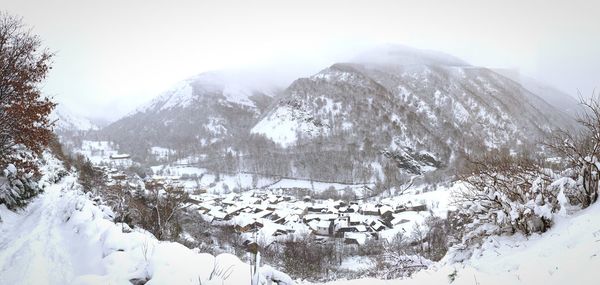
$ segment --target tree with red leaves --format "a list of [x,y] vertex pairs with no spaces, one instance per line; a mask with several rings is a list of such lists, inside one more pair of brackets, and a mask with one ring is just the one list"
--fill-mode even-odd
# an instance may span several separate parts
[[32,33],[25,26],[20,18],[0,11],[0,204],[6,204],[9,208],[22,206],[28,198],[35,196],[40,191],[33,179],[38,173],[38,159],[47,147],[53,136],[52,127],[54,123],[50,121],[49,116],[56,104],[42,95],[39,85],[45,78],[50,68],[52,53],[42,47],[40,38]]
[[42,96],[39,85],[45,78],[50,68],[50,62],[52,55],[48,50],[42,47],[40,39],[29,31],[22,22],[21,18],[0,12],[0,167],[5,167],[9,164],[14,164],[20,172],[37,172],[37,168],[33,160],[39,156],[48,145],[52,136],[52,123],[48,117],[56,105],[49,99]]

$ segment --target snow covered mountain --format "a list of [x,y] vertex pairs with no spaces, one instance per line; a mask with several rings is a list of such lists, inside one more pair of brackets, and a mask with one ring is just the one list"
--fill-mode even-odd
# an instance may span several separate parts
[[101,133],[123,146],[129,147],[128,152],[135,153],[143,152],[153,146],[158,146],[181,150],[189,150],[205,148],[235,138],[240,137],[249,130],[252,124],[270,103],[277,89],[270,86],[260,86],[238,79],[239,75],[234,75],[224,72],[209,72],[190,78],[179,83],[136,111],[104,128]]
[[555,128],[569,126],[572,119],[518,83],[489,69],[469,65],[462,61],[447,55],[401,47],[386,47],[358,57],[354,62],[335,64],[313,76],[296,80],[277,100],[276,104],[250,131],[255,134],[261,134],[284,147],[308,143],[317,138],[333,138],[338,137],[337,141],[355,142],[361,150],[367,147],[382,151],[398,161],[398,165],[414,173],[418,173],[437,164],[447,162],[450,157],[458,152],[510,146],[522,146],[533,142],[541,136]]
[[84,131],[97,130],[100,128],[90,120],[84,117],[75,114],[66,108],[60,105],[59,104],[51,115],[51,120],[56,122],[55,127],[55,131],[59,132],[76,131]]
[[210,72],[204,73],[180,82],[153,100],[148,104],[137,109],[134,113],[141,112],[162,111],[178,107],[183,108],[188,107],[196,101],[201,100],[200,96],[217,93],[223,97],[217,98],[229,103],[243,105],[251,107],[257,107],[257,102],[252,97],[259,91],[270,95],[271,91],[266,88],[262,88],[246,83],[229,73],[223,71],[221,72]]
[[135,112],[100,131],[105,139],[117,142],[126,152],[143,157],[151,147],[159,146],[175,150],[181,156],[211,154],[216,162],[205,167],[221,166],[226,160],[218,158],[231,154],[230,149],[244,156],[243,161],[228,160],[227,171],[240,170],[331,181],[354,183],[356,179],[366,182],[383,177],[386,167],[390,174],[397,168],[408,174],[421,174],[445,167],[463,153],[503,147],[514,150],[527,147],[555,128],[569,128],[573,122],[573,118],[546,101],[518,82],[487,68],[473,66],[450,55],[400,46],[385,46],[365,53],[346,63],[337,63],[310,77],[297,79],[285,90],[261,87],[254,83],[250,74],[232,76],[225,72],[204,73],[181,82]]

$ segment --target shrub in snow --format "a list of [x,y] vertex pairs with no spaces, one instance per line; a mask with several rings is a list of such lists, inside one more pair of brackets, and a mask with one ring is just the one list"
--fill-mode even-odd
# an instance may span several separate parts
[[13,164],[9,164],[0,174],[0,204],[5,204],[10,209],[22,207],[32,198],[39,194],[47,186],[58,182],[69,174],[66,170],[62,161],[58,160],[53,154],[48,151],[43,151],[41,158],[37,163],[41,168],[37,176],[32,172],[26,172],[26,170],[18,167]]
[[338,266],[340,262],[339,255],[340,253],[336,251],[336,246],[332,243],[320,243],[308,234],[303,236],[298,236],[293,239],[287,241],[284,246],[283,253],[283,265],[285,272],[303,279],[311,278],[315,278],[323,273],[327,274],[334,266]]
[[9,164],[3,171],[0,177],[0,204],[5,204],[9,209],[13,209],[24,206],[29,199],[37,195],[41,190],[37,183],[32,178],[32,174],[20,174],[14,164]]
[[148,181],[145,185],[145,191],[143,195],[137,196],[132,199],[130,205],[132,205],[136,214],[134,216],[134,222],[151,232],[159,239],[164,240],[176,240],[179,236],[182,230],[179,222],[181,211],[190,204],[186,204],[188,197],[188,193],[184,191],[183,187],[154,181]]
[[[68,191],[62,195],[65,218],[68,226],[92,246],[98,246],[101,250],[101,261],[99,265],[103,268],[104,275],[91,275],[79,276],[72,283],[81,285],[102,284],[145,284],[149,285],[170,284],[183,284],[196,285],[217,284],[221,285],[228,284],[251,284],[251,267],[232,254],[222,254],[215,256],[206,253],[202,253],[197,249],[190,249],[178,243],[157,240],[151,233],[138,229],[122,232],[122,226],[107,220],[103,209],[77,191]],[[268,266],[258,268],[258,284],[270,284],[275,281],[281,284],[294,284],[289,276]]]
[[[410,237],[406,237],[400,232],[389,241],[385,240],[381,243],[382,247],[381,252],[372,257],[376,264],[374,272],[368,274],[378,278],[389,279],[393,279],[407,277],[422,269],[426,269],[434,263],[432,261],[424,257],[427,251],[431,249],[426,243],[426,239],[424,231],[418,229],[412,232]],[[366,244],[368,248],[373,249],[374,244]]]
[[579,104],[583,106],[583,111],[578,119],[578,121],[581,126],[576,132],[569,130],[559,130],[554,132],[545,145],[563,160],[567,162],[577,175],[577,182],[581,188],[579,193],[575,196],[584,209],[593,203],[598,199],[598,194],[600,163],[599,159],[600,155],[600,94],[593,94],[589,99],[582,99]]
[[477,161],[470,159],[471,164],[467,175],[461,177],[465,184],[461,191],[455,193],[453,202],[464,216],[470,223],[465,227],[466,233],[462,241],[468,244],[479,242],[483,236],[495,234],[520,232],[526,234],[545,231],[551,224],[553,213],[560,209],[558,198],[559,190],[555,187],[549,187],[557,176],[549,170],[541,168],[533,159],[526,157],[518,157],[505,153],[493,151],[485,155]]
[[[377,264],[379,271],[384,276],[377,276],[385,279],[395,279],[403,277],[409,277],[414,273],[422,269],[426,269],[433,264],[433,262],[419,255],[405,255],[394,253],[385,253],[383,257],[385,261]],[[381,270],[382,268],[387,270]]]

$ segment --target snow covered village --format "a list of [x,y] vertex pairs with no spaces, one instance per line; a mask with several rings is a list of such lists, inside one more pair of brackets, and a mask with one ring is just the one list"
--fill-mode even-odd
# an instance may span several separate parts
[[498,284],[599,284],[595,271],[600,265],[600,204],[598,200],[600,177],[600,95],[596,90],[600,77],[599,4],[592,1],[336,1],[217,1],[82,1],[0,0],[0,285],[145,285],[219,285]]

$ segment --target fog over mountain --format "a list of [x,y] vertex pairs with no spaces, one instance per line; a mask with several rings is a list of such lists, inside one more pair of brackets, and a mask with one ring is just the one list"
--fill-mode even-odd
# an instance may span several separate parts
[[[570,101],[568,95],[556,93],[551,104],[534,92],[541,89],[527,88],[520,83],[484,67],[473,66],[455,57],[433,51],[426,51],[403,46],[386,45],[363,53],[350,62],[335,64],[307,78],[299,78],[284,90],[264,83],[253,85],[238,74],[234,77],[225,72],[208,72],[186,79],[129,115],[102,129],[100,133],[104,138],[118,143],[123,149],[144,160],[154,145],[175,150],[178,157],[196,156],[213,157],[200,163],[207,168],[254,171],[266,174],[307,178],[317,176],[321,179],[351,181],[350,173],[361,172],[363,181],[376,179],[373,168],[391,167],[405,173],[420,174],[434,170],[443,170],[463,153],[498,148],[520,149],[534,147],[538,140],[555,128],[569,128],[575,122],[569,113],[558,110],[557,100]],[[222,165],[215,161],[233,152],[244,156],[244,160],[233,165]],[[283,165],[261,162],[266,155],[291,162]],[[332,162],[337,170],[329,173],[321,170]],[[307,153],[320,153],[311,158]],[[359,169],[350,172],[349,167]]]
[[557,89],[548,83],[544,83],[534,79],[515,70],[503,69],[494,69],[494,71],[521,84],[525,88],[531,92],[539,96],[548,103],[559,110],[575,118],[583,112],[582,106],[580,104],[580,100],[588,97],[584,94],[578,94],[579,97],[575,97]]
[[514,69],[541,82],[550,83],[559,90],[575,97],[580,89],[584,96],[589,96],[598,83],[600,56],[597,51],[600,46],[596,28],[599,24],[596,1],[553,1],[545,4],[534,1],[491,1],[460,0],[456,2],[425,1],[417,3],[402,1],[384,0],[369,4],[336,0],[326,2],[311,0],[283,4],[273,0],[261,0],[250,3],[195,1],[184,0],[177,5],[162,1],[148,2],[140,0],[127,1],[109,0],[91,3],[71,0],[57,2],[4,0],[1,6],[8,11],[23,16],[56,54],[56,62],[43,89],[80,115],[116,120],[180,80],[205,71],[264,67],[278,74],[285,73],[285,80],[308,76],[336,62],[346,61],[362,49],[386,43],[400,43],[415,47],[443,51],[461,58],[479,66]]

